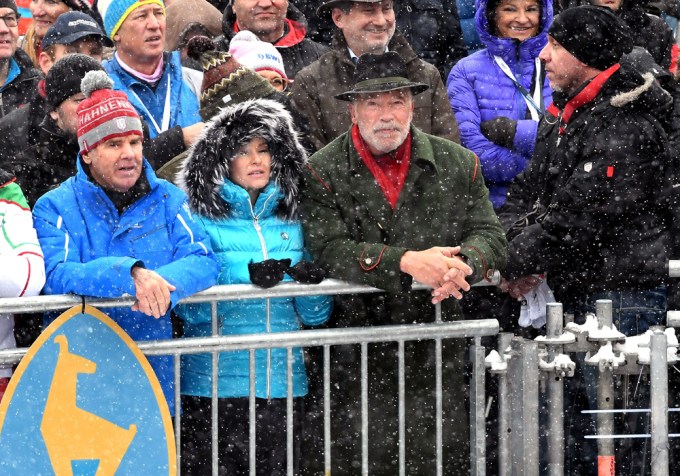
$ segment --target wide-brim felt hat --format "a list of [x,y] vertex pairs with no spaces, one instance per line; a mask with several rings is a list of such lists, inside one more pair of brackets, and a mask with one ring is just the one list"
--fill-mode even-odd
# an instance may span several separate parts
[[359,3],[377,3],[383,0],[329,0],[324,2],[317,8],[316,13],[320,17],[322,17],[330,12],[332,8],[343,4],[356,2]]
[[426,84],[413,82],[408,79],[405,62],[397,52],[388,52],[379,55],[367,53],[359,57],[354,76],[354,85],[352,89],[335,96],[336,100],[351,101],[357,95],[391,91],[403,89],[410,89],[413,95],[418,95],[430,87]]

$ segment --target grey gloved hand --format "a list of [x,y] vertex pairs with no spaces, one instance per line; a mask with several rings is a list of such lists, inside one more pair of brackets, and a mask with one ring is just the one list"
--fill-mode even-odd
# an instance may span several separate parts
[[513,148],[515,133],[516,135],[517,121],[501,116],[494,119],[482,122],[480,125],[481,132],[490,141],[498,145],[509,149]]

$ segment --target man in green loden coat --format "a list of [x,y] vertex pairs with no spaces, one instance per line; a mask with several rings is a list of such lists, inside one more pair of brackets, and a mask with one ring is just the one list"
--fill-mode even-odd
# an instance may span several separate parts
[[[331,326],[348,327],[434,322],[434,303],[442,302],[442,318],[447,321],[463,319],[457,300],[476,281],[491,278],[494,270],[504,267],[506,256],[505,234],[496,217],[475,154],[450,141],[425,134],[412,125],[414,96],[427,89],[426,85],[409,81],[403,59],[395,51],[380,55],[364,54],[359,59],[354,78],[354,89],[335,97],[348,102],[353,127],[312,157],[306,174],[302,205],[306,242],[315,259],[332,277],[385,289],[387,294],[337,296]],[[436,459],[434,342],[407,342],[405,347],[406,369],[406,471],[408,475],[433,473]],[[398,408],[396,343],[370,345],[368,350],[369,374],[369,474],[396,474],[398,461]],[[356,474],[361,467],[360,354],[357,346],[337,346],[332,349],[332,474]],[[444,475],[469,474],[468,428],[463,377],[463,341],[444,341],[443,354],[443,451]],[[434,288],[431,292],[410,291],[414,280]]]

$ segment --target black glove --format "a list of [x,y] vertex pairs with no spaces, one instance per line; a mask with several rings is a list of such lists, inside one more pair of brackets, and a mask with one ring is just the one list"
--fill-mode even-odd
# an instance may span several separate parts
[[513,148],[517,125],[517,121],[504,117],[500,116],[494,119],[482,122],[480,125],[481,132],[490,141],[498,145],[509,149]]
[[299,262],[294,266],[289,268],[286,272],[296,281],[305,284],[317,284],[324,280],[326,274],[324,270],[313,262],[303,260]]
[[271,288],[283,280],[284,274],[291,264],[291,259],[274,260],[276,259],[269,259],[264,261],[256,263],[251,261],[248,265],[248,269],[250,274],[250,279],[253,284],[265,288]]

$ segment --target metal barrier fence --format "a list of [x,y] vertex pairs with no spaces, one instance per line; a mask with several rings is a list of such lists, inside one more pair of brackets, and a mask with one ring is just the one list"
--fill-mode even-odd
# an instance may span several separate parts
[[[612,300],[598,300],[596,304],[596,313],[581,326],[570,323],[563,327],[564,317],[561,303],[548,303],[547,309],[546,335],[530,340],[504,333],[500,333],[498,351],[492,351],[487,358],[487,366],[498,379],[498,433],[499,475],[519,474],[529,476],[544,474],[559,476],[565,474],[564,395],[565,378],[573,377],[576,365],[570,356],[586,354],[580,364],[597,369],[597,409],[582,412],[596,416],[596,434],[585,437],[597,441],[598,462],[603,460],[612,467],[612,472],[602,472],[601,466],[599,474],[614,474],[615,456],[614,441],[618,439],[651,439],[651,475],[664,476],[669,474],[669,438],[680,435],[669,433],[668,413],[679,409],[669,409],[668,366],[677,363],[677,341],[671,338],[675,332],[666,333],[662,326],[653,327],[650,334],[627,338],[612,326]],[[649,409],[615,409],[615,387],[614,380],[617,376],[638,375],[649,374],[650,388]],[[616,434],[614,415],[625,413],[648,413],[650,417],[650,433]],[[547,409],[546,425],[539,427],[539,406],[543,402]],[[546,455],[542,458],[544,467],[539,470],[541,440],[546,442]],[[539,384],[545,382],[545,399],[540,399]],[[669,325],[677,325],[678,321],[669,314]]]
[[[470,350],[472,373],[470,389],[470,453],[471,474],[485,475],[486,457],[485,414],[485,352],[481,344],[481,337],[495,335],[499,332],[499,322],[493,319],[441,322],[441,305],[433,306],[436,322],[429,324],[401,325],[338,329],[305,330],[290,332],[228,336],[219,336],[216,318],[218,301],[315,295],[355,294],[383,292],[378,289],[329,279],[318,285],[304,285],[293,283],[283,283],[266,290],[249,285],[216,286],[185,299],[181,303],[212,303],[213,337],[136,342],[145,355],[173,355],[175,364],[175,406],[180,407],[180,356],[184,354],[212,353],[212,466],[214,475],[218,475],[218,437],[217,356],[221,351],[246,350],[250,352],[249,440],[250,474],[255,476],[255,417],[255,350],[260,349],[285,348],[287,352],[288,393],[287,398],[287,475],[293,475],[293,421],[292,368],[294,347],[323,347],[324,466],[326,474],[331,474],[331,421],[330,346],[345,344],[361,344],[361,471],[363,475],[369,475],[368,423],[367,349],[369,343],[384,342],[398,342],[398,352],[399,458],[399,475],[406,475],[405,448],[405,411],[404,342],[418,340],[431,340],[435,342],[436,454],[436,475],[442,476],[442,339],[475,338]],[[64,309],[86,303],[98,308],[130,306],[135,302],[133,296],[114,299],[93,299],[67,295],[0,299],[0,313],[12,313],[41,312]],[[16,363],[26,353],[27,349],[0,350],[0,363]],[[174,421],[179,469],[181,453],[180,429],[181,417],[178,411]],[[416,289],[427,289],[421,285]]]
[[[180,355],[195,353],[213,354],[212,455],[213,475],[218,471],[217,378],[216,355],[225,350],[246,350],[250,352],[251,389],[249,398],[250,448],[250,474],[255,475],[255,396],[254,389],[255,349],[287,348],[288,379],[287,412],[287,474],[293,474],[293,443],[292,348],[297,347],[323,347],[323,457],[326,474],[330,474],[332,464],[331,443],[331,346],[359,343],[361,350],[361,474],[369,475],[368,426],[368,397],[366,361],[369,343],[394,342],[398,344],[398,369],[399,435],[399,475],[406,475],[405,448],[405,374],[404,343],[416,340],[432,340],[436,346],[436,464],[433,473],[442,476],[442,339],[473,338],[470,353],[472,372],[470,387],[470,474],[481,476],[486,472],[486,423],[485,376],[486,368],[498,376],[499,388],[499,475],[521,474],[529,476],[539,474],[539,437],[547,440],[548,475],[564,475],[564,382],[575,366],[567,354],[590,352],[594,355],[622,338],[605,330],[611,328],[611,301],[600,301],[597,305],[598,325],[590,330],[564,329],[561,304],[548,304],[546,336],[532,341],[500,333],[497,357],[486,357],[480,337],[498,334],[498,322],[493,319],[452,322],[441,322],[441,306],[433,306],[435,322],[427,324],[335,329],[305,330],[285,333],[226,336],[217,335],[216,309],[218,301],[326,294],[352,294],[382,292],[378,289],[328,279],[319,285],[282,284],[267,290],[248,285],[216,286],[186,299],[182,303],[211,302],[213,315],[213,337],[137,342],[145,355],[173,355],[175,364],[175,404],[179,407]],[[651,442],[651,471],[654,476],[669,474],[669,438],[680,435],[669,434],[668,415],[668,365],[675,362],[666,335],[658,328],[649,338],[649,354],[645,357],[629,352],[627,364],[621,361],[621,352],[604,352],[595,363],[599,371],[598,401],[596,438],[601,455],[613,455],[613,441],[617,438],[649,438]],[[651,406],[645,410],[651,415],[651,434],[617,435],[614,430],[613,391],[612,379],[618,374],[638,372],[644,366],[650,374]],[[22,313],[64,309],[84,303],[101,308],[133,305],[133,297],[114,299],[92,299],[63,295],[0,299],[0,313]],[[539,381],[546,381],[547,425],[539,426]],[[26,353],[26,349],[0,350],[0,363],[16,363]],[[181,456],[180,415],[175,415],[175,427],[178,461]],[[680,312],[670,311],[667,320],[670,327],[680,327]],[[680,262],[671,262],[671,274],[680,275]]]

